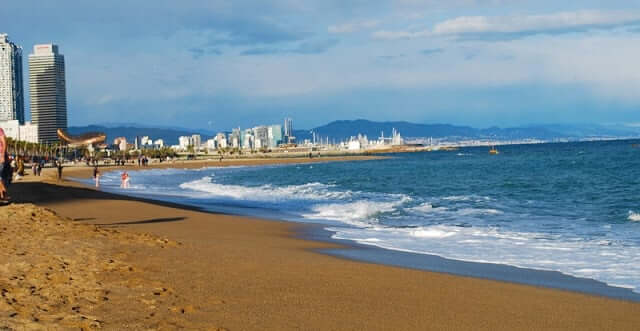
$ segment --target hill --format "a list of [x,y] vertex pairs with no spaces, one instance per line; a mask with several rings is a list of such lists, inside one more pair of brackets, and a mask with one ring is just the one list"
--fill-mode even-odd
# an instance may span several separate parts
[[[394,127],[403,137],[416,138],[442,138],[446,137],[453,138],[467,138],[476,139],[481,138],[504,139],[515,139],[530,138],[549,139],[563,136],[562,134],[542,127],[534,128],[502,128],[494,127],[486,129],[478,129],[466,126],[459,126],[447,124],[420,124],[401,121],[397,122],[375,122],[361,119],[357,120],[347,120],[335,121],[323,126],[312,129],[317,136],[326,137],[337,140],[344,140],[359,133],[366,135],[370,138],[378,138],[382,133],[386,136],[391,136]],[[310,135],[302,133],[298,135]]]
[[560,125],[556,124],[528,126],[509,128],[503,128],[495,127],[480,129],[467,126],[459,126],[447,124],[421,124],[402,121],[390,122],[377,122],[361,119],[356,120],[340,120],[309,130],[296,131],[297,140],[310,139],[312,130],[318,136],[332,140],[341,141],[359,133],[375,139],[381,135],[390,136],[394,128],[405,138],[426,138],[481,139],[511,140],[526,139],[540,139],[545,140],[574,138],[579,139],[591,137],[621,137],[638,136],[640,131],[629,127],[592,125]]

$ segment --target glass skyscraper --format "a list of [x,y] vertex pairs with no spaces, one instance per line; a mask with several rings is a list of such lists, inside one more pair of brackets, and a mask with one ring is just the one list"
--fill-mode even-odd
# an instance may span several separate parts
[[58,52],[58,46],[54,44],[41,44],[34,46],[33,54],[29,54],[29,79],[31,106],[31,115],[33,124],[38,124],[38,130],[39,140],[45,143],[58,142],[57,129],[67,130],[67,113],[66,96],[65,65],[64,56]]
[[0,34],[0,121],[18,120],[20,124],[24,124],[24,96],[22,58],[22,48],[9,41],[7,34]]

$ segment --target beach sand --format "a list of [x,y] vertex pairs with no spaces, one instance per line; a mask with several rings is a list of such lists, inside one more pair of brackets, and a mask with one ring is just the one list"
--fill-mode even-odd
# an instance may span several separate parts
[[[598,330],[637,330],[640,325],[640,304],[570,292],[351,261],[316,253],[315,249],[336,247],[332,244],[296,239],[293,234],[305,225],[202,212],[174,205],[109,194],[68,182],[39,181],[26,178],[11,188],[15,203],[0,208],[0,257],[0,284],[4,302],[0,302],[0,327],[49,326],[118,329],[207,329],[254,330],[293,329],[316,330],[417,330],[436,329],[459,330],[534,330],[545,329]],[[68,175],[85,176],[91,172],[90,168],[64,169]]]

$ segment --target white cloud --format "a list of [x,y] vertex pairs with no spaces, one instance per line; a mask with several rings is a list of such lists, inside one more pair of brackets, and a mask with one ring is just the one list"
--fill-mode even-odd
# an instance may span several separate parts
[[327,31],[330,33],[336,34],[351,33],[356,32],[361,30],[374,28],[380,24],[380,21],[374,20],[368,20],[364,21],[351,22],[337,25],[332,25],[328,27]]
[[432,36],[433,34],[430,30],[414,31],[416,32],[408,31],[395,31],[381,30],[379,31],[375,31],[372,35],[374,39],[394,40],[399,39],[412,39]]
[[640,11],[610,11],[582,10],[570,12],[562,12],[540,15],[520,15],[498,16],[491,17],[487,16],[463,16],[437,23],[432,30],[410,31],[375,31],[372,36],[377,39],[408,39],[433,36],[463,35],[502,34],[524,34],[559,33],[586,30],[592,28],[610,28],[640,23]]

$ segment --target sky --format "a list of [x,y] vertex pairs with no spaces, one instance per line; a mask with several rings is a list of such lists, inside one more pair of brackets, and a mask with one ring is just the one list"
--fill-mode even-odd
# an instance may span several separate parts
[[68,118],[70,126],[110,123],[130,123],[218,130],[282,122],[285,116],[293,117],[295,128],[312,128],[335,120],[364,118],[369,120],[468,125],[477,127],[516,126],[549,123],[584,123],[640,125],[640,0],[577,1],[473,0],[327,0],[317,1],[273,0],[251,1],[240,0],[174,1],[167,0],[57,1],[7,0],[0,11],[0,33],[8,33],[11,40],[24,48],[25,65],[35,43],[57,43],[66,61]]

